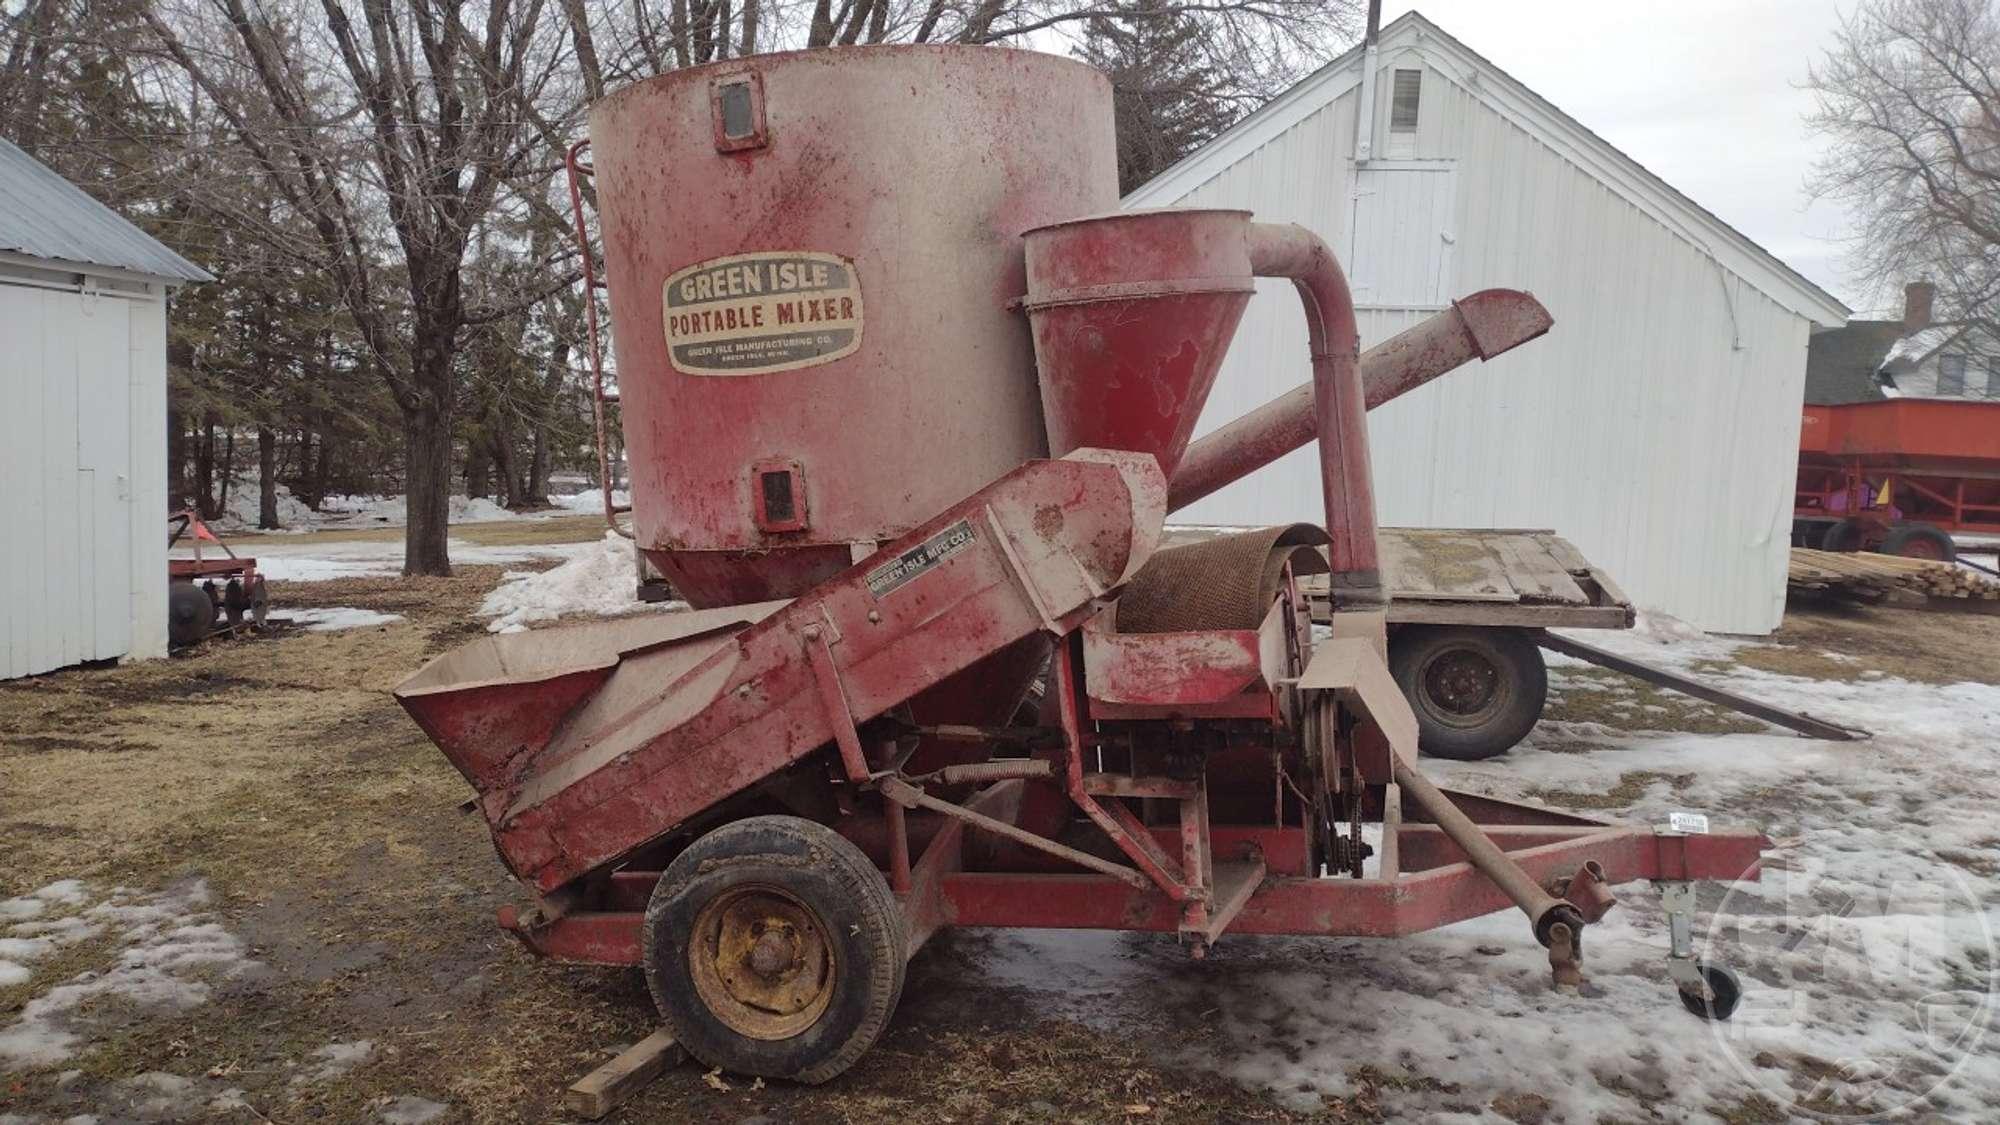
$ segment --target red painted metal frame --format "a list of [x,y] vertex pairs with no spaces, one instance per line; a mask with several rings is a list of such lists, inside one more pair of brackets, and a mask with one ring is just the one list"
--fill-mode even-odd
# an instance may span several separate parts
[[[1371,410],[1478,358],[1486,361],[1548,332],[1553,322],[1547,310],[1530,294],[1512,290],[1488,288],[1454,302],[1449,311],[1435,315],[1360,355],[1358,363],[1367,408]],[[1191,443],[1171,477],[1169,508],[1177,511],[1316,439],[1313,385],[1310,381]]]
[[[936,833],[911,871],[909,892],[900,895],[911,935],[911,954],[943,926],[979,927],[1122,929],[1174,932],[1186,926],[1186,905],[1155,889],[1139,890],[1106,876],[1069,872],[985,870],[970,849],[974,839],[990,846],[990,840],[951,820]],[[1402,937],[1512,907],[1500,889],[1473,868],[1434,824],[1403,824],[1395,835],[1403,872],[1397,878],[1266,877],[1228,926],[1236,934]],[[1595,862],[1607,886],[1637,881],[1756,880],[1768,839],[1750,830],[1688,835],[1605,824],[1558,823],[1538,825],[1486,825],[1487,832],[1535,879],[1545,885]],[[524,926],[511,907],[502,911],[501,923],[537,953],[561,960],[605,964],[637,964],[644,899],[658,872],[634,872],[617,875],[605,910],[580,912],[539,926]],[[1219,862],[1255,852],[1280,861],[1303,848],[1304,830],[1218,826],[1214,831]],[[1002,818],[1018,808],[1025,783],[1010,780],[983,791],[967,805]],[[1516,821],[1542,815],[1561,822],[1577,819],[1527,806],[1506,804]],[[1453,793],[1454,802],[1491,811],[1505,803]],[[1607,904],[1600,888],[1590,890],[1586,915],[1600,915]],[[1164,843],[1173,829],[1155,829],[1154,838]]]

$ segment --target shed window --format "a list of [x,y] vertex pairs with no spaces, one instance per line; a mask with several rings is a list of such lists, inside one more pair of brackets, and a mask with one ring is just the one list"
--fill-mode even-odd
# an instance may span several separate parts
[[1940,357],[1936,393],[1941,396],[1963,396],[1966,385],[1966,357],[1962,354],[1945,354]]
[[1390,130],[1396,133],[1415,133],[1418,128],[1422,70],[1414,69],[1397,69],[1394,74],[1390,121]]
[[1985,398],[1994,399],[2000,400],[2000,359],[1988,358],[1986,362],[1985,380]]

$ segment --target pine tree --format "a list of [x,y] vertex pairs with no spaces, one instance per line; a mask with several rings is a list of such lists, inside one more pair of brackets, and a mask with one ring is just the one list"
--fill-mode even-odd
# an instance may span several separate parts
[[1131,0],[1118,6],[1116,15],[1093,17],[1087,24],[1082,58],[1107,73],[1113,85],[1121,194],[1135,189],[1227,128],[1237,117],[1236,103],[1224,75],[1211,64],[1202,43],[1204,27],[1191,15],[1166,0]]

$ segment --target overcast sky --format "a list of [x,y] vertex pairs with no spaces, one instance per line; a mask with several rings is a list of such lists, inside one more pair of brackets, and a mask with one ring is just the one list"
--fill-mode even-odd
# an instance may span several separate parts
[[1418,5],[1384,0],[1384,24],[1413,8],[1860,313],[1868,296],[1849,280],[1841,262],[1846,219],[1838,205],[1811,201],[1804,185],[1821,145],[1801,124],[1813,98],[1797,88],[1809,64],[1821,58],[1841,13],[1852,10],[1851,0],[1510,0],[1426,0]]

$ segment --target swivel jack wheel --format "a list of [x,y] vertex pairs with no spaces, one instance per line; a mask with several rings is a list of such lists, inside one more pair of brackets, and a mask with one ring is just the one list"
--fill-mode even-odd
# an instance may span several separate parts
[[1683,1005],[1690,1013],[1705,1019],[1719,1021],[1730,1019],[1742,997],[1742,984],[1736,973],[1725,966],[1704,961],[1695,956],[1692,937],[1692,918],[1695,902],[1694,886],[1687,882],[1661,883],[1663,906],[1667,915],[1670,938],[1668,972],[1675,985]]

